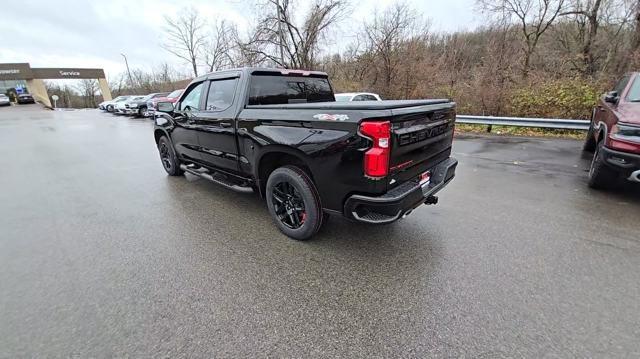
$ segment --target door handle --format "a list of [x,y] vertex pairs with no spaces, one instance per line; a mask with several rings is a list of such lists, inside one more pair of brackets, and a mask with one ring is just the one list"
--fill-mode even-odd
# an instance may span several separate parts
[[232,127],[232,124],[229,122],[222,122],[221,121],[220,126],[224,128],[228,128]]

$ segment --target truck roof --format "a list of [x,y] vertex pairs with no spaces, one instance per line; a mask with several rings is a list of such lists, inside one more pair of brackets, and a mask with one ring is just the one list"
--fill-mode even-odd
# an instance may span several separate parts
[[291,74],[299,74],[303,76],[328,77],[327,73],[320,71],[316,71],[297,69],[270,68],[265,67],[242,67],[238,68],[228,69],[218,71],[210,72],[206,74],[196,77],[193,81],[200,80],[204,80],[212,76],[219,74],[223,74],[229,72],[241,72],[245,73],[250,74],[257,72],[268,72],[279,73],[284,75]]

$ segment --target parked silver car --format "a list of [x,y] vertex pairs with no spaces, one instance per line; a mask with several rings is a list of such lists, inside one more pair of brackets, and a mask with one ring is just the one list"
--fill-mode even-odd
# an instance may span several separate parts
[[9,97],[4,94],[0,94],[0,106],[10,106],[10,101]]

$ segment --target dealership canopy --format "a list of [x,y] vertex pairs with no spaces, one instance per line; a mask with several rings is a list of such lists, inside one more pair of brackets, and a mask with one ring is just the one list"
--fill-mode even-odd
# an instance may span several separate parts
[[109,88],[103,69],[87,68],[33,68],[27,63],[5,63],[0,65],[0,81],[21,80],[25,80],[29,91],[37,100],[50,107],[51,105],[46,89],[42,80],[47,79],[97,79],[102,95],[105,100],[111,100],[112,97]]

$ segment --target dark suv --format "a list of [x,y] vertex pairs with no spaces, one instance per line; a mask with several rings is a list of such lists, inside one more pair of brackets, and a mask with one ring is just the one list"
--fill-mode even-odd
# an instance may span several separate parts
[[616,85],[613,90],[603,95],[598,104],[593,111],[591,124],[584,147],[585,150],[594,153],[589,173],[589,186],[593,188],[605,188],[613,186],[620,177],[633,182],[640,182],[640,72],[626,74]]
[[25,94],[27,93],[18,95],[17,99],[17,103],[20,104],[33,104],[36,102],[31,94]]

